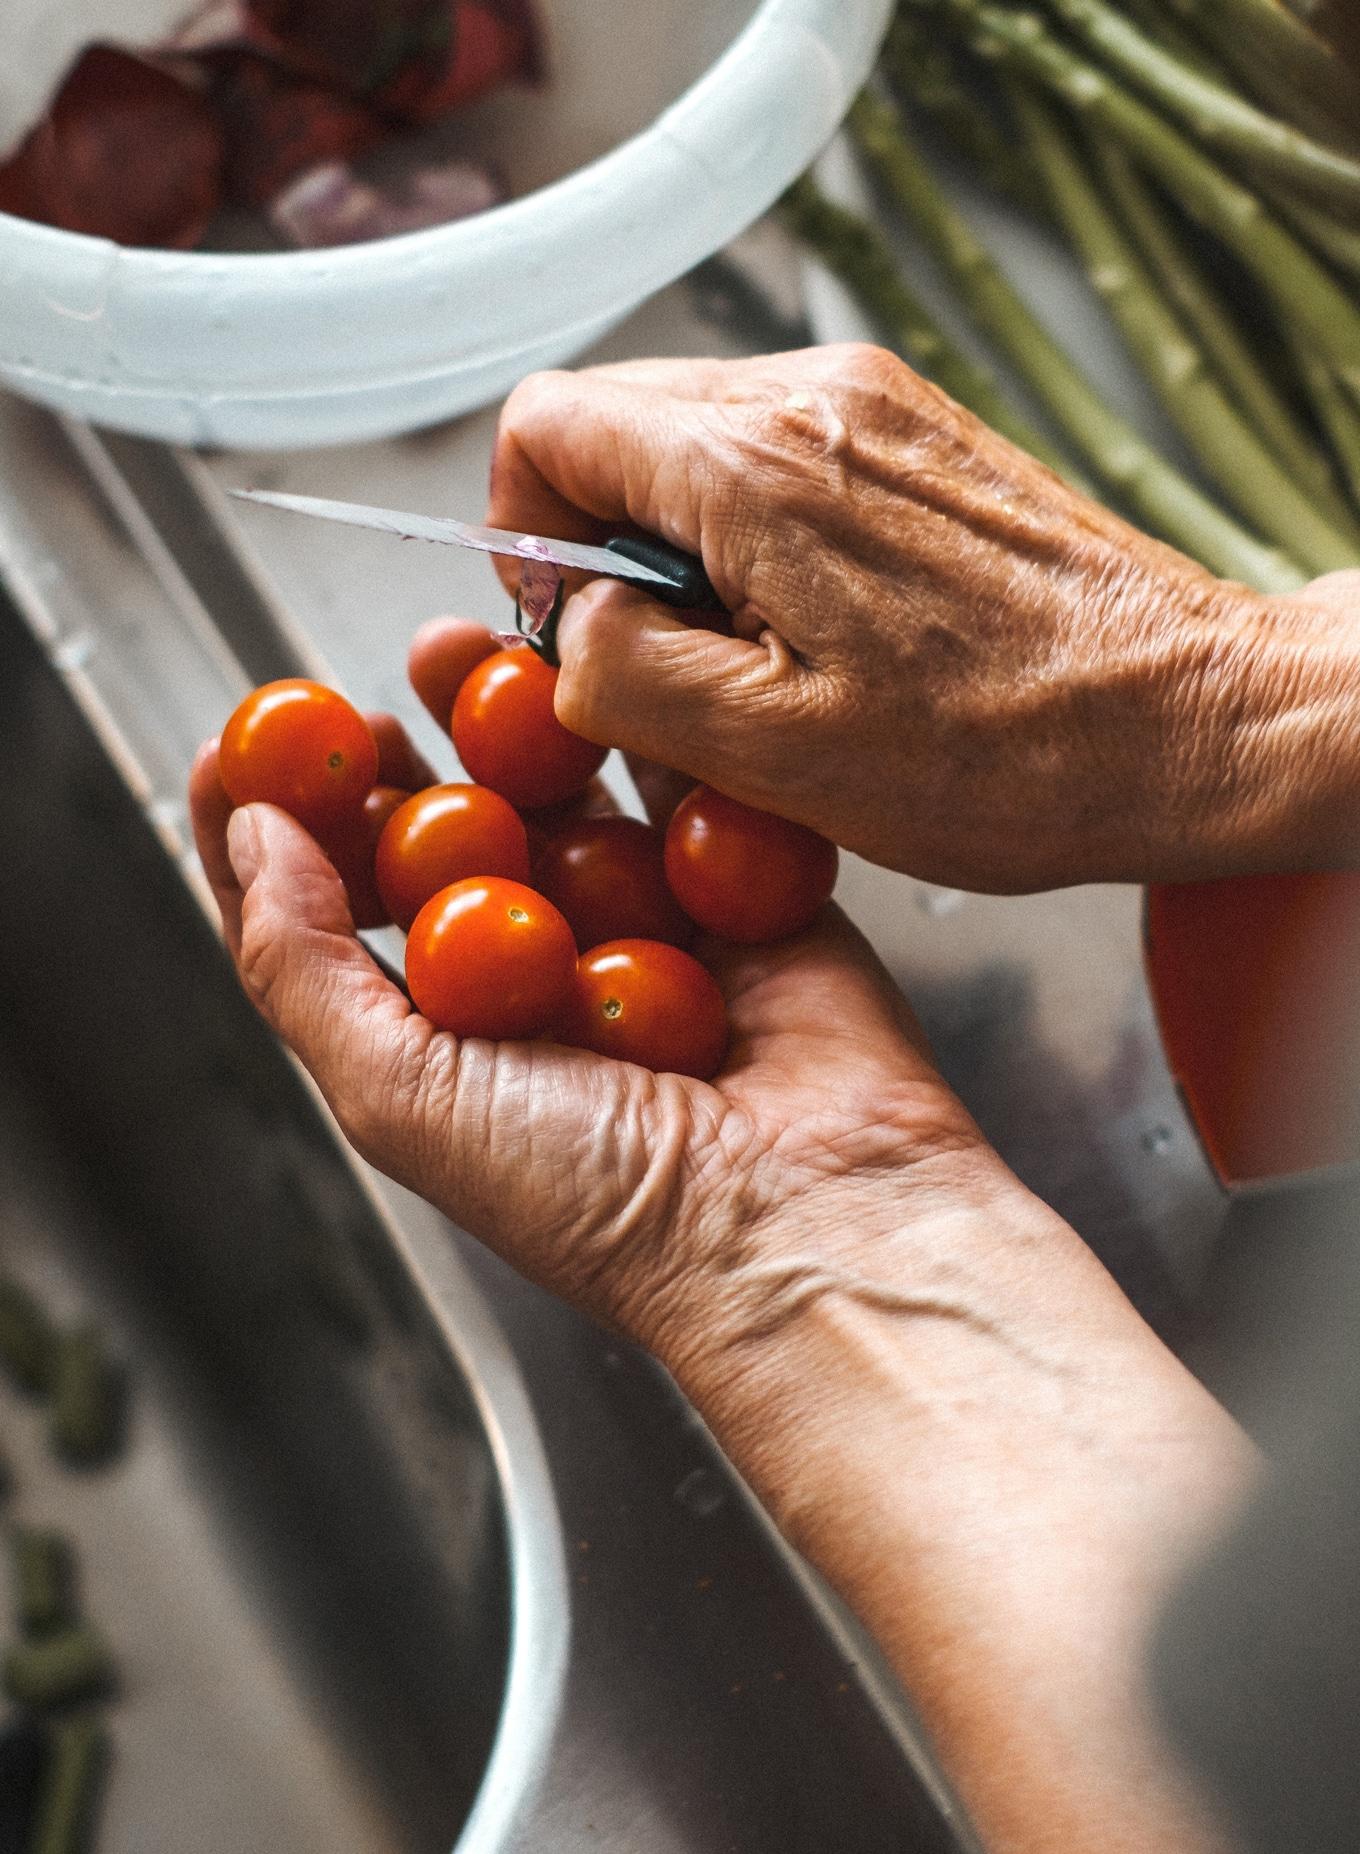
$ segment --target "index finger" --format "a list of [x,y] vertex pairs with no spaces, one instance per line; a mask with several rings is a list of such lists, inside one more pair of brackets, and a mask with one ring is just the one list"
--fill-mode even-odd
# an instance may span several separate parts
[[488,518],[491,525],[597,545],[627,523],[702,557],[716,588],[727,604],[740,600],[714,544],[723,527],[722,504],[731,499],[734,483],[722,476],[719,431],[712,402],[680,396],[668,388],[600,372],[531,375],[507,400],[497,434]]

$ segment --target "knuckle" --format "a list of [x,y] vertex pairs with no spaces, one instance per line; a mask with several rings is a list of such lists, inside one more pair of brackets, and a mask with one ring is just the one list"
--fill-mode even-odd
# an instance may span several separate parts
[[571,732],[583,735],[587,733],[596,712],[596,695],[599,679],[589,659],[578,657],[569,662],[564,659],[555,694],[554,709],[558,720]]
[[900,358],[885,348],[868,342],[842,343],[828,353],[832,381],[857,392],[882,393],[898,388],[907,369]]
[[569,377],[563,370],[544,370],[526,376],[511,392],[502,409],[500,427],[502,435],[512,435],[532,425],[545,406],[560,396],[563,384]]
[[344,887],[334,869],[318,854],[314,865],[292,871],[286,903],[261,884],[253,884],[243,898],[238,969],[247,993],[275,1027],[291,1041],[302,1026],[282,1021],[291,1009],[296,1014],[299,994],[305,995],[308,988],[298,983],[313,970],[325,970],[328,946],[334,936],[352,932]]
[[252,889],[246,896],[243,904],[241,939],[237,962],[240,977],[247,994],[266,1017],[273,1021],[272,1002],[276,994],[284,964],[285,948],[275,909]]
[[558,718],[567,729],[580,733],[599,711],[603,692],[607,687],[612,638],[617,628],[608,595],[591,587],[573,599],[569,622],[565,619],[560,636],[561,662],[553,705]]

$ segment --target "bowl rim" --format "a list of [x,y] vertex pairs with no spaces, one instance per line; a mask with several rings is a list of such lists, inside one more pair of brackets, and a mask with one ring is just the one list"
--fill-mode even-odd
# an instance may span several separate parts
[[[155,247],[125,246],[100,236],[70,231],[0,211],[0,249],[41,261],[44,251],[72,258],[80,253],[91,263],[108,264],[112,252],[127,283],[148,283],[160,276],[182,278],[191,273],[205,279],[217,274],[237,285],[276,279],[280,269],[305,270],[323,259],[326,275],[368,271],[376,249],[429,254],[456,251],[500,232],[513,232],[520,217],[540,219],[545,207],[570,218],[573,199],[607,192],[619,198],[633,191],[629,180],[639,149],[662,148],[670,138],[668,123],[695,100],[736,90],[729,80],[750,59],[753,43],[786,26],[808,30],[808,13],[818,11],[815,0],[760,0],[747,23],[713,63],[645,127],[568,173],[485,211],[438,226],[349,245],[254,253],[167,250]],[[840,13],[839,0],[821,0],[821,16],[828,22]],[[621,182],[612,171],[616,167],[626,170]]]
[[566,365],[644,301],[756,220],[831,137],[872,66],[889,21],[893,0],[762,0],[720,55],[645,128],[570,173],[498,208],[448,225],[355,246],[279,253],[184,253],[132,248],[0,214],[0,383],[31,399],[110,427],[181,444],[276,449],[348,442],[412,430],[491,404],[531,370]]

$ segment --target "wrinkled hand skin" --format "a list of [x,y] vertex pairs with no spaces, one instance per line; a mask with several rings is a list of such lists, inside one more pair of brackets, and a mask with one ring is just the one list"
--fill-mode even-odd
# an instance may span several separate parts
[[[1251,1477],[1250,1454],[1226,1417],[1152,1335],[1077,1235],[1010,1175],[934,1068],[910,1011],[865,942],[833,907],[803,936],[762,949],[699,948],[728,997],[734,1040],[720,1075],[708,1085],[545,1044],[458,1041],[422,1020],[354,933],[341,880],[303,827],[268,805],[231,812],[212,742],[198,756],[190,790],[196,838],[231,953],[249,996],[310,1071],[353,1144],[377,1167],[427,1198],[531,1278],[651,1349],[677,1378],[777,1521],[864,1619],[913,1695],[993,1854],[1219,1854],[1222,1842],[1163,1746],[1143,1687],[1141,1645],[1173,1569]],[[479,641],[464,620],[441,620],[414,640],[412,680],[436,718],[447,721],[449,687]],[[421,784],[434,778],[389,717],[374,717],[382,781]],[[639,787],[660,817],[685,787],[653,765],[636,768]]]
[[192,793],[199,847],[246,992],[313,1074],[352,1144],[379,1168],[431,1201],[542,1284],[646,1344],[682,1371],[696,1345],[716,1351],[777,1326],[837,1274],[839,1234],[853,1228],[857,1247],[912,1221],[953,1180],[972,1193],[1011,1182],[927,1058],[908,1008],[860,935],[833,909],[815,930],[781,947],[707,952],[728,996],[735,1036],[723,1073],[712,1086],[544,1044],[459,1042],[422,1019],[354,936],[343,888],[326,858],[299,824],[267,805],[230,814],[210,744],[195,766]]
[[742,799],[807,823],[877,863],[947,885],[1009,893],[1093,880],[1187,879],[1259,869],[1338,866],[1357,859],[1360,573],[1342,575],[1292,599],[1268,600],[1220,580],[1073,491],[884,351],[853,345],[738,362],[657,361],[529,378],[506,404],[492,472],[491,522],[588,541],[628,521],[702,555],[736,635],[685,624],[635,590],[597,581],[570,600],[561,630],[560,717],[588,737],[661,759]]

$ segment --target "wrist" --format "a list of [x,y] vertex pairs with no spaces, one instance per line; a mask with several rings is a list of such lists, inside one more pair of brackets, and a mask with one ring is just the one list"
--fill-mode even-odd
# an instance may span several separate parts
[[1197,877],[1355,867],[1360,861],[1360,578],[1360,572],[1333,576],[1298,595],[1274,599],[1227,595],[1200,630],[1178,673],[1181,686],[1173,755],[1183,774],[1170,825],[1180,833],[1188,868],[1178,869],[1176,843],[1168,843],[1169,874]]
[[725,1353],[711,1349],[683,1381],[725,1448],[786,1535],[862,1619],[903,1681],[946,1769],[990,1847],[1035,1847],[1034,1821],[1050,1825],[1042,1843],[1084,1853],[1111,1844],[1141,1848],[1219,1846],[1160,1738],[1142,1680],[1145,1640],[1179,1569],[1251,1482],[1255,1457],[1233,1424],[1151,1333],[1072,1230],[1004,1174],[858,1253],[854,1278],[827,1285],[776,1331],[749,1332]]
[[703,1244],[705,1259],[663,1302],[661,1319],[637,1334],[714,1426],[761,1430],[787,1391],[798,1393],[804,1358],[824,1346],[839,1354],[841,1317],[875,1316],[895,1330],[921,1324],[964,1329],[985,1318],[979,1285],[987,1273],[988,1235],[1005,1225],[1001,1203],[1022,1189],[959,1108],[960,1139],[903,1156],[901,1163],[798,1183],[783,1202],[754,1221],[724,1215],[725,1239]]
[[805,1504],[809,1462],[824,1460],[830,1518],[839,1510],[835,1482],[881,1460],[884,1446],[906,1467],[917,1453],[941,1488],[937,1458],[961,1462],[994,1445],[1006,1450],[1022,1413],[1106,1396],[1124,1369],[1146,1369],[1199,1399],[1204,1395],[1157,1339],[1074,1230],[1028,1192],[980,1139],[976,1147],[929,1162],[929,1174],[844,1180],[842,1189],[799,1203],[765,1229],[742,1260],[705,1285],[701,1318],[693,1305],[654,1348],[797,1543],[818,1518]]

